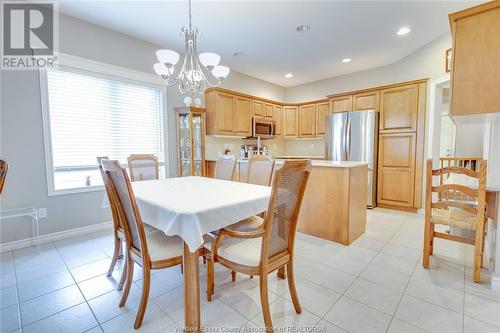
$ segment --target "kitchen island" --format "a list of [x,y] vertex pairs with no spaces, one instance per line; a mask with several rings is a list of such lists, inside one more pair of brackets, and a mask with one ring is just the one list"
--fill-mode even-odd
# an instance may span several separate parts
[[[346,245],[350,244],[365,232],[366,220],[366,211],[368,180],[368,163],[343,161],[312,160],[312,170],[305,192],[298,223],[298,231]],[[248,160],[239,160],[235,172],[234,181],[247,182]],[[213,177],[216,162],[208,160],[207,165],[207,176]],[[276,169],[285,161],[283,159],[276,159]]]
[[304,196],[298,222],[298,231],[325,239],[330,240],[346,245],[350,244],[365,232],[366,220],[366,210],[368,179],[368,164],[360,162],[321,161],[312,160],[312,169]]

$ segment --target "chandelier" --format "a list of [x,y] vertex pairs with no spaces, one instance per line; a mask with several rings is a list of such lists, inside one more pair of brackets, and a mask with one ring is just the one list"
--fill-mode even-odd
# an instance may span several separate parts
[[197,39],[198,29],[192,27],[191,18],[191,0],[188,0],[189,18],[189,26],[182,28],[181,32],[184,36],[185,40],[185,47],[184,58],[182,66],[176,66],[180,57],[179,53],[172,50],[158,50],[156,53],[159,62],[153,65],[155,71],[161,78],[165,80],[168,86],[172,86],[178,83],[179,89],[182,94],[203,94],[207,86],[216,87],[220,85],[223,79],[227,77],[230,71],[229,67],[223,66],[219,66],[220,56],[214,53],[207,52],[198,54],[197,47]]

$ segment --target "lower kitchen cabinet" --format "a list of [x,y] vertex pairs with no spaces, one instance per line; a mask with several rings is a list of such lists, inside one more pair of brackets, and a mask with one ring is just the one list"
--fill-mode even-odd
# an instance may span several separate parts
[[414,208],[414,198],[416,192],[421,193],[416,187],[422,187],[421,180],[415,181],[416,156],[416,147],[415,143],[416,133],[399,133],[395,134],[381,134],[379,138],[378,182],[377,201],[379,205],[384,205]]

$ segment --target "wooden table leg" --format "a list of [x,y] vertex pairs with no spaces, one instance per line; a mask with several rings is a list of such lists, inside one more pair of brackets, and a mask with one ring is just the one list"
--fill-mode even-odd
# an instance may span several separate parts
[[183,265],[184,267],[184,304],[185,332],[200,332],[200,302],[199,279],[199,270],[198,259],[199,255],[198,250],[193,253],[190,251],[186,243],[184,243]]

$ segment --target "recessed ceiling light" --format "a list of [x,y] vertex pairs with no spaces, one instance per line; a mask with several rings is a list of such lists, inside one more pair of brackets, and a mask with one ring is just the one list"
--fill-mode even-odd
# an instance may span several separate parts
[[292,73],[289,73],[285,74],[285,77],[288,78],[292,78],[293,76],[293,74]]
[[342,59],[343,64],[344,63],[348,63],[352,61],[352,59],[350,58],[346,58]]
[[411,29],[407,27],[402,27],[397,31],[397,35],[401,35],[400,36],[408,34],[410,31],[411,33]]
[[234,52],[233,55],[235,57],[239,57],[244,55],[244,53],[242,52]]
[[296,31],[299,32],[306,32],[310,30],[312,28],[308,25],[299,25],[298,27],[297,25]]

